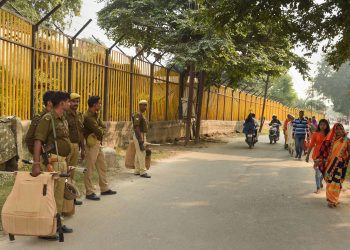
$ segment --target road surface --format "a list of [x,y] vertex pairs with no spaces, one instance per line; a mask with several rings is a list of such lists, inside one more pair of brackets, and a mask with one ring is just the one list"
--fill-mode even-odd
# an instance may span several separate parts
[[66,236],[66,243],[46,242],[33,237],[18,237],[13,244],[6,239],[0,240],[0,249],[85,249],[156,250],[179,249],[183,250],[206,249],[210,250],[223,249],[350,249],[350,214],[349,197],[350,191],[342,193],[340,206],[336,209],[326,207],[325,194],[314,194],[314,179],[313,170],[309,164],[291,159],[283,149],[281,144],[271,145],[265,142],[259,142],[254,150],[249,150],[243,141],[233,141],[227,144],[220,144],[184,153],[159,163],[151,170],[152,180],[136,178],[132,176],[113,185],[118,189],[118,195],[114,197],[105,197],[99,202],[85,201],[83,206],[78,208],[74,218],[66,220],[66,224],[74,228],[74,233]]

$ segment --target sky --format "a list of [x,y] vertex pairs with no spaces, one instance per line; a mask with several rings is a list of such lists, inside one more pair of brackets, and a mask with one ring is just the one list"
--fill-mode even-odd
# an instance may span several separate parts
[[[79,38],[88,38],[94,36],[107,45],[105,46],[110,46],[114,43],[108,39],[100,28],[97,24],[97,17],[96,12],[103,8],[104,4],[102,3],[97,3],[96,0],[83,0],[83,3],[81,11],[81,15],[73,18],[71,27],[66,31],[69,35],[74,35],[86,21],[87,22],[91,17],[92,21],[86,29],[80,34]],[[310,85],[310,82],[303,80],[303,78],[295,68],[290,68],[289,73],[293,80],[294,88],[300,98],[306,98],[306,92]],[[309,61],[310,73],[311,76],[315,76],[317,68],[317,64],[321,59],[322,55],[321,51],[313,54],[311,58],[308,58]],[[130,55],[134,55],[134,49],[122,48],[126,53]],[[298,54],[302,53],[302,50],[298,48],[294,51]]]

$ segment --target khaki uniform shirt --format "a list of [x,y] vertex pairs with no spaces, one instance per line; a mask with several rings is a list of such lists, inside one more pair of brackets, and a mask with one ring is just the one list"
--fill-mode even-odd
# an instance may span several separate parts
[[138,112],[133,115],[133,125],[135,126],[139,126],[140,128],[140,132],[143,133],[147,133],[148,131],[148,121],[143,114],[144,113]]
[[69,132],[69,136],[71,143],[80,143],[80,136],[83,132],[83,115],[79,112],[73,112],[72,110],[68,110],[65,115],[65,117],[68,123]]
[[98,114],[96,113],[94,113],[89,110],[84,114],[84,119],[83,126],[84,124],[83,133],[85,138],[87,138],[91,133],[95,134],[95,135],[99,141],[102,141],[106,130],[106,126],[105,125]]
[[[68,124],[64,116],[60,117],[53,111],[44,115],[42,119],[40,120],[35,132],[35,140],[40,140],[45,144],[49,146],[54,146],[54,139],[52,122],[51,117],[52,116],[54,121],[57,138],[58,154],[63,157],[67,157],[71,150],[71,143],[69,137],[69,133]],[[54,148],[49,152],[55,154],[56,154],[56,149]]]

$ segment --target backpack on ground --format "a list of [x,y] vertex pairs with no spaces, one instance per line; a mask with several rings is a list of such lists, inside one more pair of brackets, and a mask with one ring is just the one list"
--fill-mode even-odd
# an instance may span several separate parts
[[59,238],[60,242],[64,241],[61,225],[61,219],[57,211],[54,195],[54,178],[52,173],[45,172],[36,177],[31,176],[30,172],[17,172],[14,186],[3,207],[1,215],[3,228],[9,235],[11,241],[14,241],[14,235],[34,236],[48,236],[56,234],[57,229],[59,229]]

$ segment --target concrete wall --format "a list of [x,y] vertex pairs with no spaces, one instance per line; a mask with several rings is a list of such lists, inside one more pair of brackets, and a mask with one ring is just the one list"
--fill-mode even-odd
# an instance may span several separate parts
[[[177,139],[185,137],[185,123],[181,121],[160,121],[158,122],[151,122],[149,132],[147,135],[147,141],[157,143],[172,142]],[[128,143],[132,136],[132,122],[106,122],[107,127],[107,131],[106,135],[104,139],[104,145],[110,147],[125,147]],[[222,134],[232,133],[238,131],[242,132],[243,126],[243,122],[229,121],[203,120],[201,126],[201,135]],[[22,121],[23,131],[23,135],[25,135],[29,127],[30,121]]]

